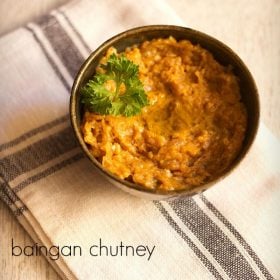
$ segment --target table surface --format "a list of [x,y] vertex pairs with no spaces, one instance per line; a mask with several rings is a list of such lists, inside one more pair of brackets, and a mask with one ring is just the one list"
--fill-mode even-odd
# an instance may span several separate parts
[[[259,88],[262,107],[262,120],[279,139],[280,137],[280,116],[279,112],[280,102],[280,27],[280,0],[255,0],[243,1],[231,0],[225,1],[221,0],[191,1],[167,0],[167,2],[184,21],[187,25],[215,36],[236,50],[251,70]],[[11,237],[23,247],[32,244],[32,240],[20,225],[4,203],[0,200],[0,279],[56,280],[60,278],[53,269],[43,257],[11,257]],[[20,1],[12,0],[1,0],[0,5],[0,35],[8,32],[17,27],[46,13],[64,3],[69,0],[44,0],[40,1],[24,0]]]

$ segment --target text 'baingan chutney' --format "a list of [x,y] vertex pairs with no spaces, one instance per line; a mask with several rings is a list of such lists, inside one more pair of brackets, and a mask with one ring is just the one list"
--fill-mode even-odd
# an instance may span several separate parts
[[97,75],[82,89],[82,101],[85,105],[86,111],[83,117],[82,128],[83,137],[90,151],[94,156],[108,170],[119,177],[143,186],[148,189],[168,191],[190,189],[209,182],[217,178],[227,169],[237,156],[242,146],[247,126],[247,115],[245,106],[241,100],[239,81],[232,71],[231,66],[224,66],[218,63],[210,52],[205,49],[186,40],[177,41],[172,37],[146,41],[139,45],[129,47],[119,55],[114,47],[109,48],[96,70]]

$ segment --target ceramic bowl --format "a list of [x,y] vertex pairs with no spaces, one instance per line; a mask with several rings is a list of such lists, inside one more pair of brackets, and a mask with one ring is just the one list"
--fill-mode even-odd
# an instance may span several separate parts
[[[259,121],[259,115],[260,109],[258,92],[253,77],[244,63],[229,47],[216,39],[208,35],[192,29],[178,26],[162,25],[153,25],[149,26],[143,26],[128,30],[113,37],[106,41],[95,50],[91,54],[81,67],[76,77],[71,91],[70,108],[70,115],[73,128],[75,135],[85,154],[91,161],[94,167],[98,170],[115,185],[125,191],[143,198],[158,200],[189,196],[199,193],[209,188],[233,172],[238,164],[245,158],[253,142],[257,132]],[[204,185],[188,190],[165,192],[161,192],[149,190],[142,186],[119,178],[104,168],[98,160],[92,155],[83,139],[81,131],[81,125],[84,109],[81,103],[80,90],[88,81],[95,74],[95,70],[102,56],[104,56],[109,47],[114,46],[120,52],[124,51],[126,47],[156,38],[163,38],[173,36],[176,40],[186,39],[195,44],[198,44],[212,53],[217,61],[224,65],[231,65],[233,68],[233,72],[239,77],[242,100],[247,109],[248,115],[248,124],[243,145],[238,155],[226,171],[218,178]]]

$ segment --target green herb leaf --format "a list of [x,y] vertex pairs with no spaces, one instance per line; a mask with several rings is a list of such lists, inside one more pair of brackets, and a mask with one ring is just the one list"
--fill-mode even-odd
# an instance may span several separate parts
[[[148,105],[148,100],[142,84],[138,77],[139,71],[139,67],[131,61],[127,59],[124,55],[118,56],[116,54],[112,54],[108,59],[106,65],[102,64],[100,68],[104,69],[105,73],[98,73],[81,89],[82,97],[82,103],[84,103],[88,110],[104,115],[115,115],[132,116],[140,113],[143,106]],[[115,90],[108,90],[105,85],[109,81],[114,81],[115,86]]]

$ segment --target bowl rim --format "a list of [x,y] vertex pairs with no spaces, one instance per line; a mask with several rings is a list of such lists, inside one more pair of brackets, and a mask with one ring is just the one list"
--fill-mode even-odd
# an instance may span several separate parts
[[[130,189],[138,190],[147,194],[156,196],[160,195],[163,199],[166,198],[182,196],[190,196],[204,191],[213,185],[221,181],[235,170],[240,164],[249,152],[256,137],[258,131],[260,119],[260,100],[258,90],[254,79],[248,68],[239,56],[229,47],[217,39],[207,34],[188,27],[173,25],[166,25],[163,24],[159,25],[147,25],[135,27],[122,32],[115,35],[104,42],[95,49],[84,62],[81,66],[75,78],[71,91],[70,102],[69,107],[71,124],[76,138],[84,153],[92,162],[99,172],[109,179]],[[76,103],[77,97],[79,93],[78,89],[84,73],[97,56],[103,51],[114,45],[114,43],[132,35],[144,32],[152,31],[157,31],[176,30],[182,32],[190,32],[206,39],[216,44],[230,53],[243,69],[250,79],[250,82],[254,92],[256,101],[256,108],[255,124],[252,135],[249,140],[245,148],[241,149],[235,159],[233,164],[224,172],[215,179],[200,186],[189,189],[185,189],[168,191],[161,191],[150,189],[135,183],[120,178],[105,168],[103,166],[90,152],[86,144],[83,139],[80,129],[77,123]]]

